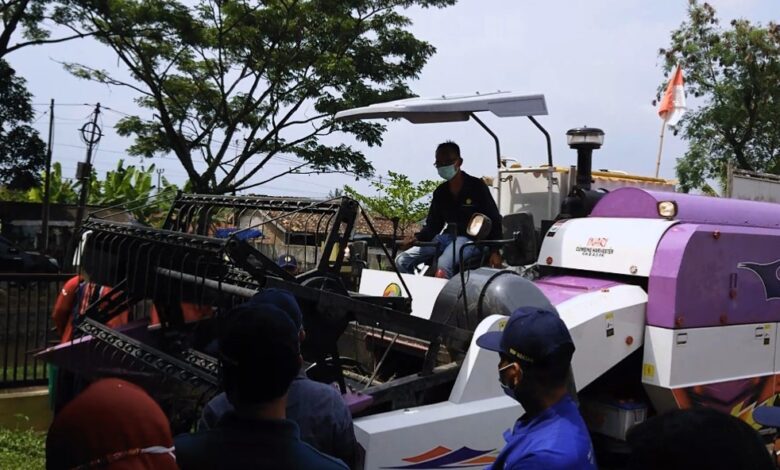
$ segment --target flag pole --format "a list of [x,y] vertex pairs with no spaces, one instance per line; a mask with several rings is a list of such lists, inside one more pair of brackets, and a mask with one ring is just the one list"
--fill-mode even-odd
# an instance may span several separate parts
[[656,165],[655,178],[659,177],[660,166],[663,146],[665,130],[666,126],[666,121],[665,118],[662,122],[662,126],[660,135],[660,139],[658,152],[657,156]]

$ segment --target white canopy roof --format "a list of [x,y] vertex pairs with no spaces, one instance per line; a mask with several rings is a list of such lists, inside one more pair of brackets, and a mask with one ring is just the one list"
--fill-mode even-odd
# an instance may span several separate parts
[[381,118],[404,118],[413,123],[432,123],[462,121],[467,121],[472,113],[489,111],[499,117],[534,116],[548,114],[545,98],[543,94],[531,95],[521,95],[517,93],[500,91],[491,93],[453,96],[443,96],[435,98],[413,98],[374,104],[369,106],[342,111],[336,114],[335,119],[340,120],[374,119]]

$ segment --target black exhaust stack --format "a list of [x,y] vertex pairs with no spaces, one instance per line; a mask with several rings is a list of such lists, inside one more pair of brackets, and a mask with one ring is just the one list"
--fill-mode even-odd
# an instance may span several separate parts
[[602,146],[604,139],[604,133],[601,129],[584,127],[569,130],[566,134],[569,147],[577,151],[577,172],[576,185],[572,188],[562,204],[560,218],[586,217],[604,193],[591,190],[592,178],[592,158],[593,150],[598,149]]

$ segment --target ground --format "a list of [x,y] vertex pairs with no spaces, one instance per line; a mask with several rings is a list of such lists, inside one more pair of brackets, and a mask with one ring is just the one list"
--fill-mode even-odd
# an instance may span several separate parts
[[29,430],[15,430],[0,428],[0,468],[5,469],[28,470],[37,470],[45,468],[45,433]]

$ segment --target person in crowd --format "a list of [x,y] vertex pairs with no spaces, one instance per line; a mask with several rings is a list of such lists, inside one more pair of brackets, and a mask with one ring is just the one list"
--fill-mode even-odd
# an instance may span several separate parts
[[520,403],[525,412],[517,421],[513,428],[504,433],[506,444],[495,461],[489,468],[498,470],[543,469],[551,470],[564,469],[588,470],[597,468],[594,452],[588,431],[576,405],[567,391],[567,382],[572,358],[575,348],[567,327],[555,312],[531,307],[523,307],[514,312],[509,318],[503,331],[494,331],[483,334],[477,340],[477,346],[499,353],[498,373],[500,385],[506,394]]
[[278,258],[277,262],[278,266],[279,266],[290,274],[294,276],[299,273],[297,259],[293,255],[289,254],[284,254]]
[[[59,335],[61,343],[70,342],[73,336],[74,323],[78,317],[83,316],[89,307],[101,297],[107,295],[112,289],[107,286],[101,286],[89,281],[86,274],[72,276],[63,286],[56,299],[52,313],[52,320]],[[115,328],[128,323],[129,312],[126,310],[121,312],[106,323],[109,326]]]
[[[488,239],[501,239],[502,219],[492,195],[486,184],[480,179],[467,174],[461,168],[463,162],[458,145],[448,140],[438,146],[435,153],[435,166],[439,174],[445,181],[437,187],[434,192],[423,230],[402,242],[402,249],[406,250],[399,254],[396,259],[398,270],[403,273],[413,273],[416,266],[423,262],[430,263],[434,257],[438,258],[437,277],[450,278],[456,271],[460,263],[460,247],[471,240],[466,234],[468,220],[476,213],[482,213],[491,219],[492,223]],[[502,261],[498,248],[491,250],[489,260],[492,267],[501,267]],[[463,256],[467,259],[484,254],[479,247],[469,246],[464,251]],[[440,233],[447,224],[455,224],[457,231],[455,239],[450,233]],[[418,241],[426,242],[437,241],[437,246],[411,246]],[[453,255],[453,243],[455,248]]]
[[[301,439],[322,452],[338,458],[354,469],[357,446],[350,412],[337,389],[333,387],[307,378],[302,368],[292,382],[288,391],[286,407],[286,417],[297,424],[300,430]],[[279,308],[287,314],[297,329],[300,343],[305,340],[302,312],[294,296],[288,292],[280,289],[268,288],[260,292],[250,300],[250,304],[270,304]],[[213,429],[224,415],[234,409],[224,391],[212,399],[204,408],[198,424],[198,430]]]
[[267,304],[245,303],[231,310],[227,316],[227,327],[219,342],[220,357],[222,364],[222,385],[233,410],[226,413],[213,428],[195,433],[177,436],[175,440],[178,463],[183,470],[196,469],[320,469],[324,470],[348,468],[343,462],[320,452],[300,439],[299,426],[286,418],[286,404],[289,387],[299,372],[302,363],[298,329],[286,313],[274,305]]
[[[74,276],[67,280],[59,292],[54,304],[51,317],[60,339],[61,344],[69,342],[74,338],[74,331],[77,321],[86,314],[88,307],[98,300],[102,295],[106,295],[111,291],[111,287],[101,286],[89,281],[89,277],[85,272]],[[49,370],[50,404],[56,415],[67,403],[87,385],[87,381],[82,378],[76,376],[70,371],[51,365]],[[105,323],[114,329],[128,323],[129,313],[126,309]]]
[[729,470],[737,469],[770,470],[775,468],[772,459],[759,434],[748,424],[737,418],[710,408],[694,408],[682,410],[675,410],[653,417],[629,430],[627,441],[631,450],[628,463],[629,470],[686,470],[690,469]]
[[55,418],[49,430],[46,440],[46,466],[47,470],[100,469],[129,470],[171,470],[178,469],[173,447],[173,441],[168,420],[158,405],[143,389],[123,380],[111,378],[96,381],[70,402]]

